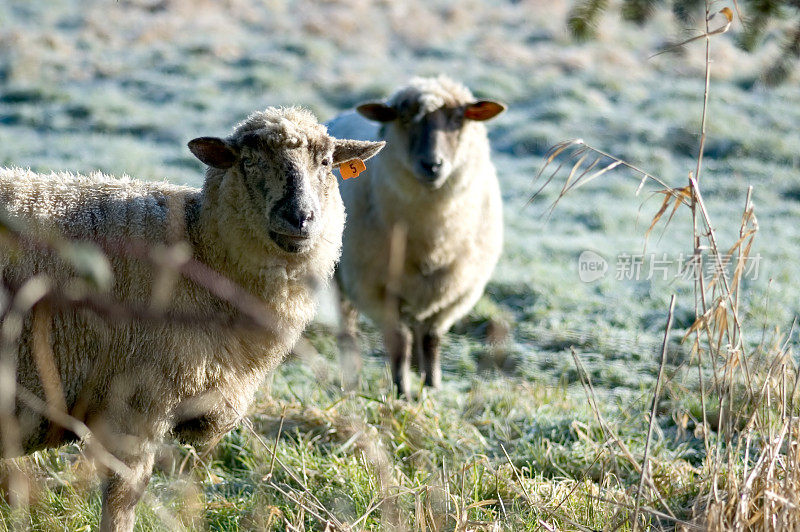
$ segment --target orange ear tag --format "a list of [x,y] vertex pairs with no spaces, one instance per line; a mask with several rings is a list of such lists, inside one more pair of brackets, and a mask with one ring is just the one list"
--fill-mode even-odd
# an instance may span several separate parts
[[339,169],[343,179],[348,179],[356,177],[362,172],[366,169],[365,163],[360,159],[356,158],[345,162],[339,165]]

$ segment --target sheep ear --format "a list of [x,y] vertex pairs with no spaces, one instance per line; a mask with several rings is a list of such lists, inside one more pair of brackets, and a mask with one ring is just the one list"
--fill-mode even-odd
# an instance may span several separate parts
[[225,169],[230,168],[236,161],[239,155],[238,150],[230,144],[224,140],[216,137],[200,137],[192,140],[187,144],[191,151],[199,160],[208,165],[216,168]]
[[398,113],[393,107],[381,102],[369,102],[359,105],[356,109],[359,114],[370,120],[381,122],[389,122],[394,120],[398,117]]
[[364,141],[344,139],[336,139],[333,157],[333,165],[338,165],[344,162],[357,158],[362,160],[366,160],[377,154],[386,144],[384,141],[378,142]]
[[464,110],[464,117],[471,120],[482,121],[488,120],[503,112],[506,108],[505,104],[489,100],[481,100],[467,105]]

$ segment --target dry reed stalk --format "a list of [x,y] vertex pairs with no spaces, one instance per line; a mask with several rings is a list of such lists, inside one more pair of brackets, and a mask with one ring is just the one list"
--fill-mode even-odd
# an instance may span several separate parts
[[[692,353],[698,373],[703,445],[706,451],[705,477],[693,509],[695,522],[711,529],[772,530],[800,528],[800,505],[791,503],[798,494],[798,430],[792,430],[800,372],[791,357],[787,344],[768,346],[764,340],[754,349],[746,341],[741,309],[744,264],[749,259],[758,224],[751,201],[752,187],[748,187],[737,241],[726,251],[733,259],[733,276],[727,274],[723,250],[700,188],[707,129],[711,74],[711,37],[727,31],[733,18],[731,10],[720,11],[728,19],[719,30],[710,31],[711,3],[706,1],[706,32],[698,38],[706,41],[703,102],[700,129],[700,143],[694,172],[690,173],[688,187],[677,188],[629,163],[577,140],[561,142],[550,149],[536,179],[544,179],[536,194],[549,185],[570,159],[572,167],[551,207],[551,211],[567,193],[615,168],[627,167],[640,177],[637,195],[646,181],[657,183],[664,199],[647,232],[651,231],[671,204],[672,208],[667,224],[682,204],[691,210],[693,261],[702,266],[702,252],[706,249],[715,273],[708,283],[701,274],[694,279],[695,320],[685,337],[693,336]],[[572,351],[591,408],[601,427],[612,441],[619,441],[600,413],[590,382],[586,381],[579,359]],[[717,403],[717,438],[712,437],[708,398]],[[647,471],[646,466],[641,468],[640,486],[634,508],[638,507]],[[710,371],[713,379],[709,386],[705,371]],[[751,452],[756,453],[755,464],[751,466]],[[688,523],[678,522],[679,527],[692,528]],[[638,527],[635,508],[633,527]],[[648,434],[653,425],[652,408]],[[555,170],[544,173],[557,162]],[[789,382],[796,383],[789,393]],[[623,455],[630,459],[621,444]]]

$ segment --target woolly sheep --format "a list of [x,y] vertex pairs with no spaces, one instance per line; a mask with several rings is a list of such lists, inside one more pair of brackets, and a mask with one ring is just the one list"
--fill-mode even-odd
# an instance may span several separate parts
[[[109,473],[105,482],[101,530],[131,531],[134,524],[134,509],[149,480],[156,443],[171,432],[183,441],[206,442],[224,434],[240,420],[262,378],[280,362],[314,314],[312,279],[329,280],[340,252],[344,210],[332,166],[353,158],[367,159],[379,151],[384,143],[333,139],[309,111],[298,108],[270,108],[247,117],[227,139],[204,137],[189,142],[190,151],[209,167],[202,190],[105,176],[42,175],[15,168],[0,170],[0,205],[14,221],[30,224],[35,235],[44,236],[56,229],[69,238],[93,241],[143,241],[156,246],[170,241],[171,221],[179,220],[183,231],[177,236],[191,245],[193,257],[253,294],[262,311],[278,320],[268,328],[221,327],[205,322],[189,325],[166,321],[111,320],[85,309],[52,307],[50,342],[68,412],[88,425],[99,442],[130,469],[130,474]],[[19,287],[35,274],[47,273],[54,286],[69,287],[75,280],[69,266],[51,253],[40,251],[16,255],[0,254],[0,277],[5,287]],[[149,305],[158,280],[155,267],[128,257],[109,257],[115,277],[110,296],[127,304]],[[236,307],[186,279],[177,280],[166,313],[190,312],[234,318],[242,314]],[[60,444],[69,438],[27,404],[17,400],[15,409],[21,432],[22,453]],[[34,357],[35,318],[28,314],[18,345],[17,390],[47,397]]]
[[[344,374],[358,373],[359,360],[347,360],[347,352],[357,353],[353,348],[357,310],[362,312],[383,328],[385,345],[390,361],[393,377],[400,392],[409,395],[412,353],[428,386],[439,387],[441,382],[439,351],[441,336],[478,301],[501,253],[503,237],[501,195],[483,122],[505,110],[502,104],[488,100],[477,100],[466,87],[444,76],[415,79],[384,102],[367,102],[329,122],[331,133],[355,138],[387,141],[387,145],[355,185],[345,181],[341,188],[348,218],[343,239],[342,257],[336,274],[343,296],[344,327],[341,345],[345,364],[357,368]],[[389,274],[393,246],[404,258],[394,274]]]

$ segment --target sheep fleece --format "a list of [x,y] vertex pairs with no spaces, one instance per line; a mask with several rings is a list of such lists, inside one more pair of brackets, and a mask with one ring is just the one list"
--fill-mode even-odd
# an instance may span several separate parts
[[[96,431],[136,436],[133,440],[144,443],[159,440],[178,423],[196,418],[199,424],[175,431],[182,440],[197,441],[230,429],[245,412],[259,383],[282,359],[313,315],[314,307],[310,278],[329,280],[339,254],[344,213],[339,193],[330,193],[323,210],[327,220],[325,232],[314,249],[298,256],[278,253],[255,237],[237,207],[247,203],[241,189],[226,187],[225,180],[208,178],[204,190],[167,184],[113,178],[99,173],[86,176],[61,173],[45,175],[14,168],[0,170],[0,204],[11,217],[27,222],[35,235],[44,236],[56,230],[70,238],[94,241],[134,241],[161,244],[179,237],[191,244],[193,256],[238,283],[263,302],[265,312],[276,320],[268,330],[227,328],[202,322],[190,326],[171,323],[103,319],[89,310],[53,310],[49,337],[68,410]],[[46,273],[55,285],[67,291],[77,283],[72,268],[50,251],[0,254],[0,274],[5,285],[19,286],[34,274]],[[121,302],[149,304],[159,271],[146,261],[110,255],[114,279],[111,295]],[[182,278],[177,280],[166,310],[237,317],[237,310],[196,284]],[[46,397],[32,351],[33,312],[25,317],[19,348],[18,384],[40,397]],[[44,418],[17,403],[24,452],[55,444],[52,427]],[[167,234],[177,220],[183,234]],[[137,453],[135,442],[129,449],[114,450],[122,454]]]

